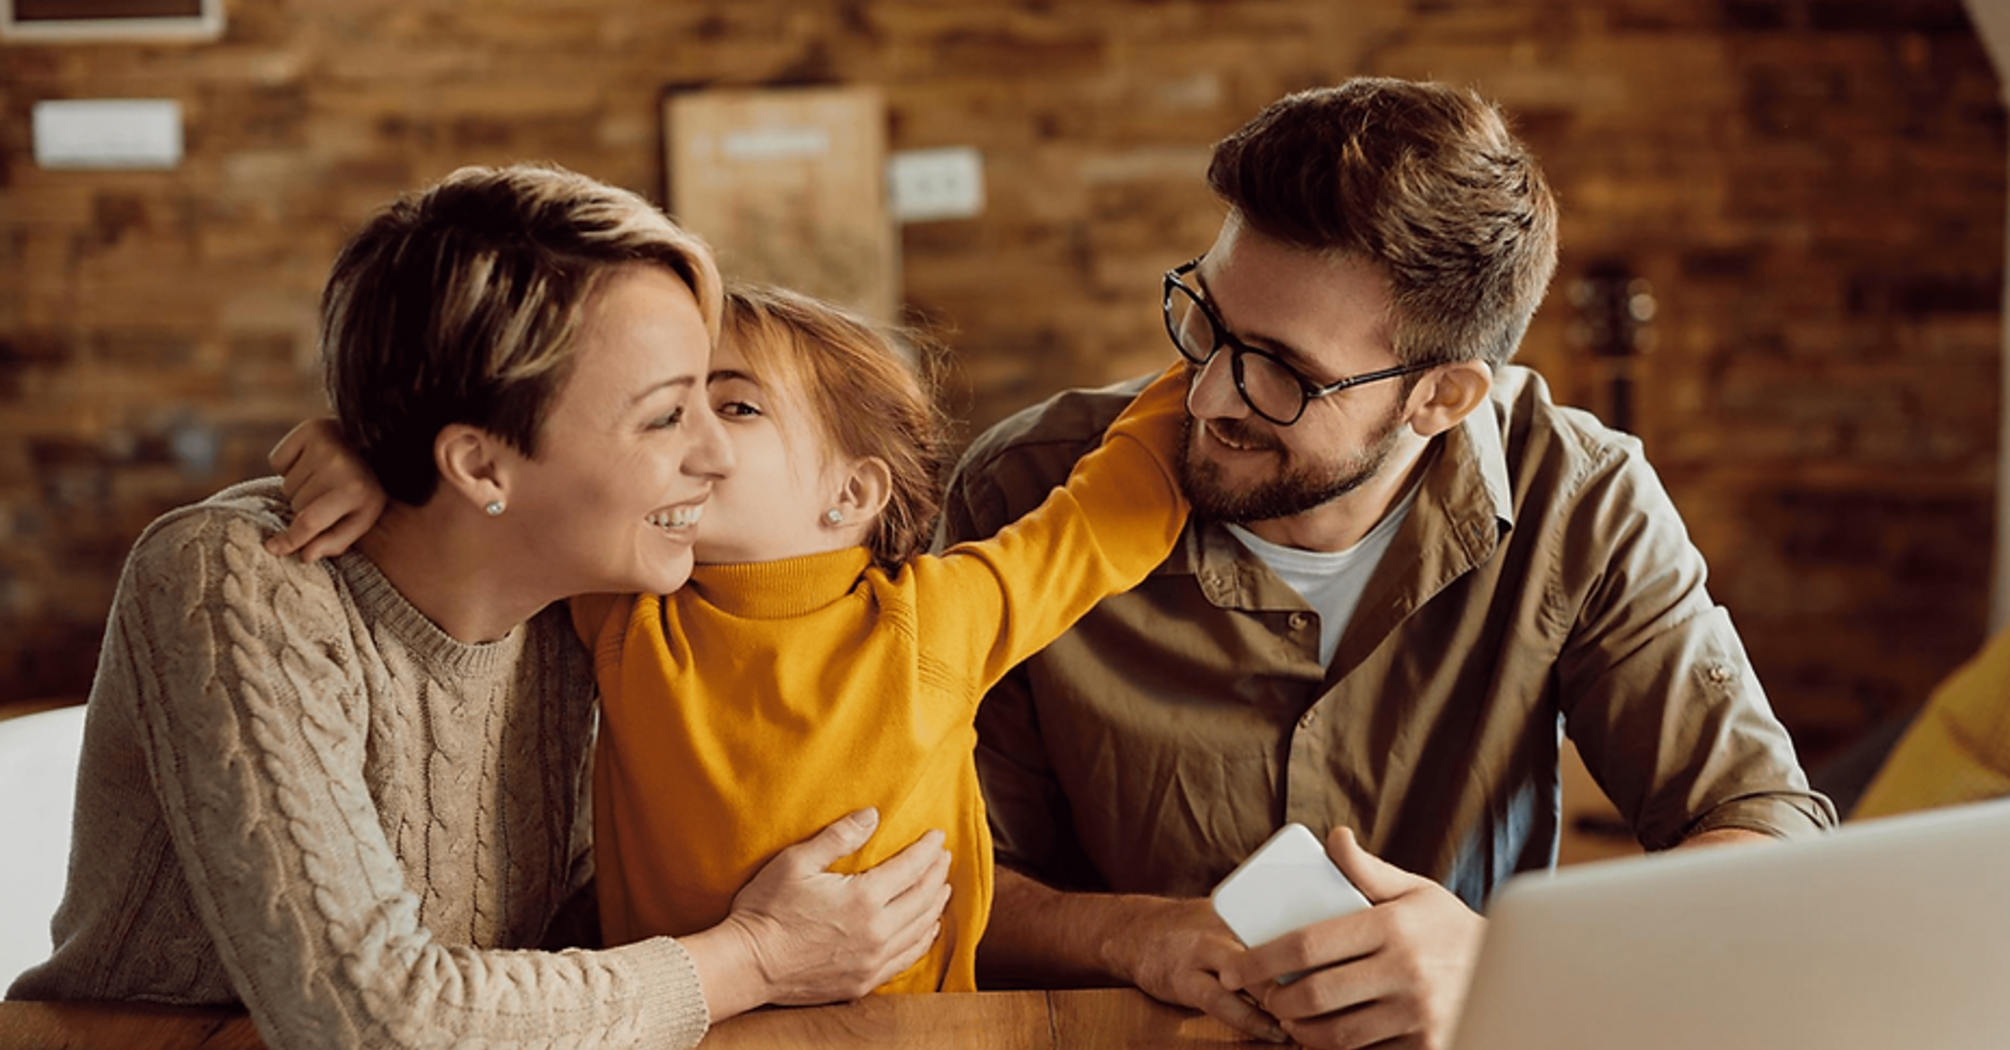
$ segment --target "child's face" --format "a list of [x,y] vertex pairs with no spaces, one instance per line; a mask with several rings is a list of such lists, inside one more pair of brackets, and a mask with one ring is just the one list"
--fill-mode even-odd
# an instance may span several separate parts
[[713,353],[709,384],[709,398],[735,454],[736,472],[715,484],[700,527],[694,556],[700,564],[765,562],[840,549],[855,544],[823,519],[840,494],[841,478],[822,437],[812,423],[807,399],[795,390],[771,390],[756,382],[735,338],[727,336]]

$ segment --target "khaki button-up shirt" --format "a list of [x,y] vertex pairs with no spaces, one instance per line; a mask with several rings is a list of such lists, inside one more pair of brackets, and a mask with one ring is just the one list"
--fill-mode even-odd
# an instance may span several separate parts
[[[1319,614],[1217,523],[1195,518],[1174,553],[1137,589],[1105,600],[1064,637],[1019,667],[987,697],[980,711],[978,760],[1000,862],[1066,889],[1201,895],[1285,821],[1302,822],[1320,834],[1346,823],[1383,859],[1440,881],[1477,909],[1509,874],[1553,865],[1560,832],[1559,742],[1565,729],[1647,849],[1665,848],[1706,829],[1741,828],[1782,835],[1832,826],[1833,806],[1808,788],[1787,733],[1772,713],[1727,614],[1705,592],[1705,565],[1635,440],[1554,403],[1536,374],[1513,365],[1498,370],[1491,401],[1432,444],[1417,501],[1369,583],[1329,667],[1318,662]],[[1065,393],[998,424],[971,447],[952,482],[941,538],[947,542],[989,535],[1036,505],[1101,434],[1140,383]]]

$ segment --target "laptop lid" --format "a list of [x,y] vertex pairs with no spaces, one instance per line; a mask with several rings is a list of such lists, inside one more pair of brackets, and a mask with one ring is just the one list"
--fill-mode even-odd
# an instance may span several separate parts
[[2010,1045],[2010,799],[1848,825],[1827,835],[1786,842],[1706,848],[1589,865],[1511,879],[1489,910],[1489,924],[1453,1047],[1457,1050],[1785,1050],[1892,1050],[1897,1047],[1998,1050]]

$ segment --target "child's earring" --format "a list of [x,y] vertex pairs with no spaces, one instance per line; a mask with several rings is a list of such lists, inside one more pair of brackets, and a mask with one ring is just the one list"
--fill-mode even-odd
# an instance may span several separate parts
[[827,510],[823,516],[826,523],[831,526],[841,525],[844,520],[843,512],[839,509],[834,507]]
[[498,517],[504,513],[505,508],[505,504],[501,499],[491,501],[485,505],[484,509],[486,514],[491,517]]

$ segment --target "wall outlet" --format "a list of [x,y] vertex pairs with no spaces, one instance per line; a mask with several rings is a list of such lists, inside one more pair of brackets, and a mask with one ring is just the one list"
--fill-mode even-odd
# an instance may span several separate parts
[[945,148],[904,151],[892,155],[887,166],[889,210],[897,222],[912,222],[972,217],[981,213],[985,204],[982,159],[980,151],[970,147]]

